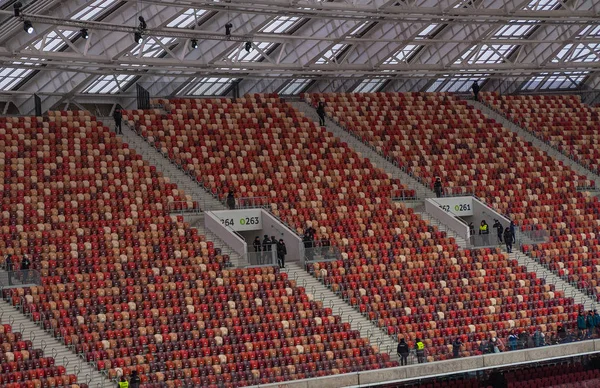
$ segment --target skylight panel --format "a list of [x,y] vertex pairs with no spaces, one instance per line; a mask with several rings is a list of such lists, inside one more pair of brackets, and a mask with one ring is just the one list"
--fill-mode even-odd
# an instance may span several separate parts
[[430,39],[435,35],[436,31],[439,26],[439,24],[430,24],[421,31],[419,32],[415,38],[417,40]]
[[587,36],[592,37],[600,37],[600,25],[590,25],[585,28],[579,35],[579,36],[583,37]]
[[141,56],[145,58],[156,58],[162,55],[165,51],[164,47],[169,45],[176,41],[176,38],[166,37],[157,38],[155,37],[149,37],[147,40],[137,46],[132,52],[132,56],[139,56],[141,51]]
[[54,31],[50,32],[44,37],[32,43],[36,50],[41,50],[45,52],[55,52],[60,51],[63,46],[67,43],[61,38],[60,34],[62,34],[66,40],[70,40],[77,35],[77,31],[67,30],[57,30],[60,32]]
[[187,95],[204,96],[212,96],[223,95],[230,87],[236,79],[232,78],[206,77],[198,80],[196,79],[189,83],[192,85],[185,94]]
[[95,18],[104,11],[116,4],[119,0],[97,0],[92,3],[81,10],[71,17],[71,19],[84,20],[84,21],[96,19]]
[[325,52],[322,57],[317,60],[315,64],[324,64],[331,61],[335,62],[340,53],[350,45],[347,44],[340,43],[336,44]]
[[285,85],[283,87],[279,92],[280,95],[297,95],[303,92],[308,87],[312,80],[308,79],[292,79]]
[[591,62],[600,61],[600,44],[597,43],[593,44],[576,44],[578,45],[569,44],[565,45],[557,55],[553,62],[567,61],[572,62]]
[[0,68],[0,90],[4,91],[8,91],[14,88],[22,81],[26,78],[34,71],[33,69],[15,68]]
[[[533,30],[537,26],[538,20],[526,20],[527,24],[507,24],[502,27],[494,34],[493,38],[524,38],[528,36]],[[514,20],[510,22],[518,22]]]
[[549,73],[543,73],[528,80],[523,87],[524,90],[534,90],[538,89],[551,90],[577,89],[589,74],[589,72],[585,71],[583,72],[571,72]]
[[349,37],[354,37],[360,35],[371,23],[371,21],[364,21],[359,23],[346,34]]
[[130,83],[134,80],[135,76],[131,75],[105,75],[99,77],[83,90],[83,93],[92,94],[115,94],[124,89]]
[[557,0],[533,0],[529,2],[529,4],[524,8],[535,10],[551,10],[556,9],[560,6],[560,2]]
[[486,81],[490,74],[481,73],[479,74],[467,74],[463,77],[441,78],[437,79],[427,90],[427,92],[453,92],[455,93],[468,92],[471,88],[474,82],[476,82],[481,86],[482,83]]
[[273,19],[260,30],[260,32],[265,33],[271,33],[282,34],[289,33],[298,22],[302,18],[291,16],[278,16]]
[[478,46],[473,46],[462,55],[455,63],[484,64],[503,63],[516,47],[515,45],[491,45],[481,45],[478,50]]
[[230,53],[227,57],[228,60],[235,62],[257,62],[263,57],[263,53],[267,54],[266,53],[274,47],[275,43],[271,42],[262,42],[256,43],[256,42],[252,44],[250,51],[245,51],[245,44],[240,45],[237,49]]
[[202,9],[198,9],[190,8],[179,15],[166,25],[166,27],[171,28],[189,28],[194,25],[195,25],[197,20],[198,20],[208,12]]
[[400,63],[407,63],[411,58],[422,46],[418,45],[408,44],[384,61],[384,65],[392,65]]
[[377,92],[381,90],[388,80],[384,78],[376,78],[372,79],[366,79],[360,82],[351,92],[358,93],[366,93]]

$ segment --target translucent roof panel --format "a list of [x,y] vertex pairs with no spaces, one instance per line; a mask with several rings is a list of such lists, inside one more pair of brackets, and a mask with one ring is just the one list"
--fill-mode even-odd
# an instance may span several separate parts
[[401,63],[407,63],[411,58],[422,46],[418,45],[408,44],[399,50],[390,57],[384,61],[384,64],[390,65]]
[[0,90],[5,91],[11,90],[16,87],[19,83],[29,76],[34,70],[33,69],[15,68],[0,68]]
[[579,35],[581,36],[600,37],[600,25],[590,25],[585,28]]
[[552,10],[558,8],[561,4],[559,0],[531,0],[525,8],[535,10]]
[[339,43],[337,44],[336,44],[325,52],[322,57],[317,60],[316,63],[319,64],[324,64],[330,62],[335,62],[340,53],[350,45],[347,44]]
[[578,45],[569,44],[565,45],[553,60],[553,62],[593,62],[600,61],[600,43],[591,43],[589,44],[576,44]]
[[466,92],[470,90],[474,82],[478,82],[480,86],[484,82],[486,81],[490,74],[475,74],[459,78],[441,78],[436,80],[427,90],[427,92]]
[[429,25],[419,32],[415,38],[420,40],[425,39],[430,39],[437,33],[440,26],[439,24],[431,24]]
[[[507,24],[502,27],[494,34],[493,38],[526,38],[533,30],[537,25],[539,21],[533,20],[527,20],[522,23],[516,24]],[[514,20],[510,22],[518,22]]]
[[150,58],[156,58],[160,56],[165,53],[165,47],[166,47],[176,41],[176,38],[164,37],[159,38],[153,37],[148,37],[132,51],[132,56],[139,56],[141,52],[141,57]]
[[203,96],[219,96],[224,94],[230,87],[236,79],[232,78],[204,77],[206,78],[195,79],[190,82],[191,85],[188,89],[184,94],[188,95]]
[[246,51],[245,47],[245,43],[243,43],[239,46],[227,56],[227,59],[234,62],[256,62],[263,58],[263,52],[265,54],[275,46],[275,43],[269,42],[253,42],[250,51]]
[[83,90],[83,93],[94,94],[115,94],[124,89],[136,78],[132,75],[105,75],[100,77],[95,80]]
[[81,10],[71,17],[71,19],[82,20],[92,20],[96,18],[103,12],[119,2],[118,0],[96,0]]
[[263,27],[259,31],[263,33],[268,33],[285,34],[290,32],[301,19],[302,18],[291,16],[279,16],[274,18]]
[[345,35],[351,37],[359,36],[373,23],[370,21],[362,21],[364,22],[359,22]]
[[292,79],[280,89],[279,94],[282,95],[297,95],[303,92],[310,84],[313,81],[309,79]]
[[473,46],[458,59],[455,63],[483,64],[502,63],[512,52],[517,46],[513,45],[482,45],[480,46]]
[[360,82],[351,92],[358,93],[366,93],[377,92],[381,90],[383,86],[387,83],[388,79],[382,78],[377,78],[373,79],[366,79]]
[[523,89],[526,90],[535,90],[539,89],[550,90],[577,89],[589,74],[586,70],[585,72],[571,72],[549,73],[541,73],[540,75],[533,77],[524,84]]
[[65,42],[60,35],[62,35],[66,39],[71,40],[77,35],[78,31],[66,30],[59,30],[57,31],[52,31],[42,38],[32,43],[36,50],[41,50],[45,52],[55,52],[60,51],[65,44]]
[[190,8],[181,14],[177,16],[166,25],[166,27],[173,28],[189,28],[194,25],[195,25],[197,20],[198,20],[208,12],[206,10]]

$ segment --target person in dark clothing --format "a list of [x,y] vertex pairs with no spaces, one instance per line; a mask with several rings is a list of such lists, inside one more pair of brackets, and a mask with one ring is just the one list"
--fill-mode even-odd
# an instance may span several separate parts
[[489,350],[489,345],[487,340],[485,339],[483,339],[480,343],[479,347],[479,351],[483,354],[488,354]]
[[141,381],[136,370],[132,371],[130,379],[130,388],[139,388],[141,383]]
[[230,190],[227,197],[226,202],[229,209],[234,210],[235,208],[235,199],[234,192],[231,190]]
[[117,107],[114,112],[113,116],[115,123],[115,132],[118,134],[122,134],[122,112],[120,107]]
[[321,247],[321,255],[324,257],[322,258],[327,258],[329,251],[330,246],[331,244],[329,240],[324,236],[321,239],[320,243]]
[[583,338],[585,334],[584,334],[587,327],[586,323],[586,319],[584,315],[583,311],[580,311],[578,317],[577,316],[578,339],[582,339]]
[[471,87],[472,91],[473,91],[474,99],[477,101],[479,101],[478,95],[480,90],[480,88],[477,82],[478,81],[474,81]]
[[440,198],[442,195],[443,189],[441,179],[440,177],[436,177],[436,179],[434,183],[434,191],[436,195],[437,198]]
[[512,237],[512,240],[513,244],[516,243],[516,236],[515,229],[515,225],[513,221],[511,221],[510,224],[510,229]]
[[501,245],[503,242],[503,233],[504,229],[501,223],[496,219],[495,219],[492,227],[496,229],[497,233],[498,240]]
[[462,347],[462,342],[460,338],[458,337],[456,337],[452,345],[453,349],[453,358],[459,358],[460,355],[459,355],[461,347]]
[[508,341],[509,349],[512,350],[516,350],[517,348],[518,340],[518,336],[513,332],[515,331],[511,331],[510,336],[509,334]]
[[305,255],[308,260],[309,261],[313,261],[314,257],[314,251],[313,246],[314,248],[314,243],[313,239],[309,233],[308,232],[304,234],[303,238],[303,242],[305,249]]
[[319,117],[319,122],[320,126],[325,126],[325,107],[323,102],[319,102],[317,106],[316,111]]
[[596,335],[600,336],[600,316],[597,311],[598,310],[594,310],[594,325],[596,329]]
[[567,336],[567,332],[564,326],[560,325],[559,324],[557,331],[558,343],[562,343],[566,340]]
[[588,315],[586,317],[586,324],[587,332],[586,339],[588,339],[592,338],[593,334],[594,324],[594,318],[593,311],[589,310]]
[[482,236],[482,241],[484,245],[489,245],[489,227],[486,221],[482,219],[479,229],[479,235]]
[[521,349],[526,349],[529,341],[529,335],[524,329],[519,335],[519,348]]
[[265,233],[262,243],[263,260],[263,264],[267,263],[269,262],[272,249],[271,241],[269,237]]
[[278,263],[280,268],[285,268],[285,257],[287,253],[287,249],[285,243],[283,239],[280,239],[278,243],[277,244],[277,251]]
[[468,224],[469,230],[469,236],[473,236],[475,235],[474,231],[474,227],[473,222],[471,222]]
[[31,263],[29,259],[26,255],[24,255],[21,262],[21,268],[23,275],[23,283],[25,283],[28,281],[29,277],[29,270]]
[[5,259],[5,267],[8,274],[8,282],[12,287],[12,278],[14,269],[14,265],[12,260],[12,256],[9,254],[8,254]]
[[508,253],[511,253],[512,251],[513,237],[511,231],[509,227],[506,227],[504,231],[504,239]]
[[259,259],[260,261],[261,249],[261,244],[260,237],[258,236],[257,235],[254,241],[253,240],[254,253],[255,251],[256,264],[258,264]]
[[311,226],[305,230],[305,235],[308,234],[310,238],[310,239],[314,240],[316,234],[316,230]]
[[402,366],[408,365],[407,359],[408,359],[409,352],[410,352],[408,344],[405,341],[403,337],[398,344],[397,349],[397,353],[400,359],[401,365]]

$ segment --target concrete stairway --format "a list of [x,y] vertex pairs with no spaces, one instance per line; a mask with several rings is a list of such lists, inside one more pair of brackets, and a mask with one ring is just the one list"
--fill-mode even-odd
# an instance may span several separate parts
[[547,284],[551,284],[555,285],[556,289],[564,291],[566,297],[573,297],[576,303],[584,305],[586,310],[592,310],[596,308],[597,303],[591,298],[577,288],[561,278],[557,275],[519,250],[513,247],[512,253],[509,254],[509,258],[517,260],[519,264],[525,266],[529,272],[535,272],[539,278],[545,279]]
[[[398,179],[409,188],[415,191],[417,198],[434,198],[436,194],[415,177],[410,175],[401,169],[375,149],[364,143],[344,128],[329,118],[326,118],[326,128],[342,141],[345,142],[364,157],[369,159],[376,166],[384,170],[394,178]],[[305,114],[306,117],[318,123],[319,119],[315,109],[304,101],[290,101],[288,103],[299,111]]]
[[357,310],[344,301],[316,278],[307,272],[299,262],[288,262],[282,271],[288,273],[289,278],[296,280],[298,286],[305,287],[306,292],[313,294],[316,300],[322,300],[324,307],[332,307],[334,315],[340,315],[344,322],[349,322],[353,330],[358,330],[362,338],[368,338],[371,344],[378,345],[380,350],[390,354],[391,359],[398,360],[396,352],[397,342],[369,320]]
[[130,147],[134,149],[146,160],[152,165],[156,166],[157,170],[161,172],[163,176],[168,178],[187,194],[191,196],[193,201],[197,201],[202,210],[224,210],[225,206],[210,193],[197,183],[193,177],[185,172],[178,166],[172,162],[144,138],[136,133],[129,125],[124,122],[123,127],[123,135],[119,135],[125,143],[128,143]]
[[423,219],[429,222],[430,225],[435,226],[440,230],[446,233],[448,237],[454,238],[457,245],[462,249],[467,249],[468,247],[467,241],[462,237],[461,237],[454,231],[434,217],[425,211],[424,206],[420,206],[414,208],[415,213],[419,215]]
[[[222,210],[226,209],[225,205],[220,202],[204,189],[189,175],[179,168],[165,156],[139,135],[128,126],[123,124],[123,135],[120,135],[125,142],[152,165],[156,166],[157,170],[165,177],[169,179],[185,192],[185,194],[191,195],[193,201],[197,201],[202,210]],[[222,253],[229,255],[231,266],[242,266],[243,260],[238,253],[234,251],[217,236],[210,231],[204,228],[204,215],[201,213],[192,213],[180,212],[193,228],[198,229],[199,233],[205,235],[209,241],[213,242],[215,247],[221,249]]]
[[38,326],[26,316],[22,314],[19,310],[0,298],[0,323],[10,323],[14,331],[22,332],[23,338],[32,341],[34,348],[43,350],[46,357],[54,357],[56,364],[64,366],[69,374],[73,374],[77,375],[79,383],[87,383],[90,388],[103,388],[113,387],[114,383],[98,371],[90,364],[86,362],[73,351],[64,345],[57,339]]
[[487,117],[491,118],[500,123],[506,128],[510,130],[546,153],[551,157],[560,161],[565,165],[569,167],[577,173],[587,177],[591,180],[595,181],[596,187],[600,187],[600,176],[586,168],[563,153],[539,138],[534,134],[526,129],[519,126],[511,121],[505,116],[483,103],[472,100],[467,100],[468,104],[484,113]]

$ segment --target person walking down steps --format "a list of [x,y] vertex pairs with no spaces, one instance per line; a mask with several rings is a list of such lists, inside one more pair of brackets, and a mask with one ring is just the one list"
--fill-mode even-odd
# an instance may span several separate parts
[[404,338],[401,338],[399,344],[398,342],[397,351],[398,357],[400,358],[401,366],[409,365],[408,364],[408,358],[410,350],[408,344],[406,343]]
[[121,109],[118,105],[113,114],[113,118],[115,122],[115,132],[118,134],[122,134],[122,113]]
[[319,102],[317,106],[316,111],[319,117],[319,125],[321,126],[325,126],[325,107],[323,102]]

